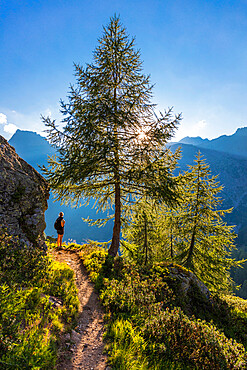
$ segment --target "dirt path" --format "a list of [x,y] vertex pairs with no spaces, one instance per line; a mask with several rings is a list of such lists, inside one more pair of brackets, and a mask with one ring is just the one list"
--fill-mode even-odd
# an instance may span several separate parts
[[97,370],[110,369],[106,362],[107,359],[106,354],[103,354],[104,345],[102,339],[104,330],[103,321],[103,310],[99,302],[97,294],[95,293],[93,284],[89,280],[87,273],[79,258],[76,253],[62,250],[58,251],[52,250],[52,254],[57,261],[62,262],[66,262],[74,271],[80,304],[79,311],[78,324],[75,331],[74,329],[71,334],[65,334],[62,338],[61,345],[59,351],[59,359],[57,367],[57,370],[69,370],[73,369],[90,370]]

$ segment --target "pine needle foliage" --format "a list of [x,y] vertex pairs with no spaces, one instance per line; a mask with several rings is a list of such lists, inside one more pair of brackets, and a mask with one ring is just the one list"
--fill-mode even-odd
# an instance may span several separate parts
[[208,165],[199,151],[194,161],[196,163],[190,166],[188,171],[184,175],[186,180],[183,185],[183,200],[176,215],[179,225],[180,233],[177,238],[178,242],[178,249],[177,260],[196,274],[200,280],[204,281],[210,289],[227,290],[231,281],[230,274],[231,267],[240,267],[243,261],[237,261],[231,257],[232,250],[235,248],[234,241],[236,237],[233,226],[228,225],[224,220],[224,216],[232,211],[231,209],[223,210],[221,207],[222,200],[219,195],[223,188],[217,180],[217,176],[213,176]]
[[159,217],[160,208],[154,202],[142,199],[134,205],[129,215],[129,222],[125,222],[123,228],[123,236],[124,240],[121,241],[122,255],[128,260],[138,265],[153,265],[151,264],[158,261],[171,260],[167,249],[168,242],[167,237],[167,231],[164,227],[164,218],[162,214]]
[[58,200],[79,206],[86,200],[94,197],[98,209],[104,209],[114,206],[114,226],[112,243],[108,254],[116,255],[119,246],[121,223],[121,213],[125,203],[141,196],[144,192],[170,203],[176,199],[175,182],[171,175],[167,159],[168,153],[165,147],[166,142],[171,138],[181,118],[180,115],[174,116],[171,109],[157,115],[155,111],[155,105],[151,102],[152,94],[152,87],[149,76],[145,76],[142,72],[142,64],[139,51],[135,49],[134,39],[130,39],[121,23],[119,18],[115,15],[106,27],[93,54],[93,62],[84,68],[79,65],[75,64],[76,86],[71,86],[68,97],[69,103],[61,102],[64,126],[62,130],[48,117],[43,119],[48,128],[49,140],[57,148],[58,156],[50,158],[48,167],[42,170],[48,180]]
[[228,225],[224,220],[224,216],[232,209],[221,209],[222,200],[219,195],[222,189],[217,177],[212,175],[208,164],[199,152],[194,161],[194,165],[188,166],[188,170],[179,175],[178,191],[180,195],[178,204],[171,208],[165,204],[155,205],[143,199],[133,208],[129,223],[125,223],[124,234],[126,240],[122,243],[124,256],[133,261],[143,264],[145,252],[145,244],[149,254],[148,263],[166,261],[180,264],[190,270],[213,291],[227,291],[232,290],[233,282],[230,276],[231,268],[243,266],[244,260],[236,261],[232,256],[232,252],[235,248],[234,241],[236,237],[234,226]]

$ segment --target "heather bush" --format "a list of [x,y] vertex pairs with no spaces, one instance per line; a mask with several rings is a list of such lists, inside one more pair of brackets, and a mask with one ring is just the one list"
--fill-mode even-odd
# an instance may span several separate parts
[[151,317],[147,320],[143,329],[144,337],[155,344],[159,357],[168,358],[174,361],[181,361],[191,368],[210,369],[243,369],[247,367],[246,356],[244,346],[231,339],[229,339],[213,325],[194,318],[188,318],[179,307],[172,310],[167,308],[165,311],[159,312],[155,316]]
[[[111,319],[122,317],[131,321],[135,329],[141,331],[143,340],[148,344],[145,348],[145,355],[154,368],[155,364],[170,361],[170,365],[178,362],[189,368],[213,369],[232,369],[230,368],[242,369],[246,364],[244,346],[231,339],[229,339],[212,324],[186,316],[179,307],[171,309],[173,305],[172,294],[167,285],[158,277],[157,279],[141,280],[139,276],[133,272],[133,275],[127,276],[120,282],[116,280],[106,281],[106,289],[102,292],[101,297]],[[117,336],[112,345],[112,357],[116,357],[114,349],[118,342]]]
[[172,300],[172,293],[167,284],[160,278],[156,278],[142,279],[137,271],[133,270],[130,275],[126,274],[124,278],[120,281],[115,279],[110,280],[105,279],[105,288],[101,294],[101,298],[106,308],[114,315],[120,315],[125,314],[125,316],[129,316],[138,320],[152,313],[161,308],[171,304]]

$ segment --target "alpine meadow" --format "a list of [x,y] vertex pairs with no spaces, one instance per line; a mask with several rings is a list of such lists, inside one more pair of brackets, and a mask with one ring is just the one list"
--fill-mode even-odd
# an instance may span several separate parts
[[[233,258],[239,253],[235,243],[237,228],[225,221],[234,209],[223,206],[222,192],[224,186],[217,175],[212,173],[206,157],[198,150],[193,162],[184,169],[179,165],[183,155],[181,147],[171,148],[171,141],[182,122],[182,115],[173,113],[173,107],[158,112],[150,76],[144,74],[140,51],[136,49],[135,39],[130,37],[120,20],[120,16],[114,15],[105,27],[93,53],[92,62],[83,66],[74,63],[76,84],[69,86],[68,101],[61,100],[62,121],[58,122],[50,116],[42,115],[42,122],[46,125],[47,141],[43,138],[45,145],[51,144],[53,148],[46,164],[39,167],[41,174],[20,158],[11,145],[0,135],[0,177],[5,185],[0,185],[0,195],[4,194],[3,187],[8,190],[3,201],[0,196],[0,209],[10,216],[0,229],[0,369],[25,369],[172,370],[214,370],[247,369],[247,301],[237,296],[238,287],[232,275],[243,267],[246,260]],[[58,203],[77,208],[91,204],[103,217],[97,219],[83,218],[91,225],[101,227],[111,220],[113,227],[112,237],[110,241],[88,240],[84,245],[72,240],[59,244],[54,236],[44,234],[45,227],[44,214],[48,206],[49,188]],[[15,228],[19,233],[14,233],[9,226],[14,225],[12,214],[18,219]],[[67,227],[66,214],[62,229]]]

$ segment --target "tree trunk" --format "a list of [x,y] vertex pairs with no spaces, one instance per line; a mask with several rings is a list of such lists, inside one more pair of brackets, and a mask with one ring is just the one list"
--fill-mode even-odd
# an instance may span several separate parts
[[118,181],[115,185],[115,217],[113,231],[113,235],[111,245],[108,251],[108,254],[115,257],[117,254],[119,248],[120,240],[121,220],[121,210],[120,191],[120,184]]
[[187,259],[185,263],[185,266],[189,269],[190,269],[192,260],[193,253],[194,249],[195,239],[196,227],[194,227],[193,230],[190,246],[188,255]]
[[191,267],[192,258],[194,250],[195,240],[196,233],[197,221],[199,206],[199,199],[200,181],[200,168],[198,169],[197,182],[197,187],[196,202],[195,213],[194,222],[191,240],[189,249],[188,256],[186,260],[185,265],[189,270]]
[[170,231],[170,254],[172,261],[174,256],[173,251],[173,230],[171,226]]
[[145,265],[147,264],[148,254],[148,249],[147,234],[147,220],[145,212],[144,215],[144,243],[145,259],[144,263]]

